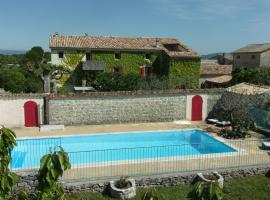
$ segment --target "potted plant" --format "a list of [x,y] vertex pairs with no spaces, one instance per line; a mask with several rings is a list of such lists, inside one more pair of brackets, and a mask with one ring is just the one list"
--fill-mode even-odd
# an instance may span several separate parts
[[200,181],[201,181],[208,183],[215,182],[220,186],[218,187],[223,188],[224,183],[224,179],[222,175],[221,176],[218,172],[214,172],[210,174],[207,174],[203,175],[202,173],[198,173],[197,175]]
[[136,189],[135,180],[127,177],[122,177],[118,180],[114,181],[110,181],[110,193],[112,197],[124,200],[127,199],[134,197],[136,194]]

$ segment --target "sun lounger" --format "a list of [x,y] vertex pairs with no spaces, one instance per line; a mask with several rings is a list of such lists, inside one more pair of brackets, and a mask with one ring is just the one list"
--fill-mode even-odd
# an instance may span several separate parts
[[210,124],[214,124],[218,122],[218,120],[216,119],[207,119],[207,122]]
[[262,148],[265,149],[270,149],[270,142],[263,142],[262,144]]
[[217,125],[223,127],[232,125],[231,124],[231,122],[229,121],[220,121],[216,122]]

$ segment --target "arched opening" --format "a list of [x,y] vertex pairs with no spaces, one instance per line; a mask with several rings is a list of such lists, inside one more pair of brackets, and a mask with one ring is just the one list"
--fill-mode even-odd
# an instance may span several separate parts
[[24,105],[24,113],[25,123],[25,127],[37,127],[38,125],[38,107],[36,102],[32,101],[27,101]]
[[201,96],[197,95],[193,97],[192,100],[192,121],[202,121],[202,110],[203,100]]

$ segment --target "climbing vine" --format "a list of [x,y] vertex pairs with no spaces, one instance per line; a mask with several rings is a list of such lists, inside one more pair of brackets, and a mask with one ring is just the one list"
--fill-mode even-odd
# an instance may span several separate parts
[[176,86],[177,87],[182,87],[195,89],[199,88],[200,68],[200,61],[198,60],[184,59],[180,59],[182,60],[176,60],[170,61],[169,68],[168,77],[171,82],[171,84]]
[[[121,59],[117,60],[116,58],[115,60],[115,56],[114,52],[94,52],[92,55],[92,59],[95,60],[105,61],[106,65],[105,71],[110,73],[113,67],[117,67],[121,68],[122,72],[125,73],[140,73],[140,66],[147,64],[149,64],[154,65],[156,60],[158,56],[154,54],[151,54],[151,59],[149,60],[145,59],[145,53],[143,52],[121,52]],[[152,66],[155,67],[157,66]]]

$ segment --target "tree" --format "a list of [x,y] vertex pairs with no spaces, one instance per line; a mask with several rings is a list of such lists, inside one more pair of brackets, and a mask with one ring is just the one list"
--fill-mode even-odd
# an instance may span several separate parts
[[13,69],[5,68],[0,70],[0,87],[4,88],[7,92],[8,91],[15,93],[25,92],[25,87],[26,79],[23,73],[18,70],[19,69]]
[[25,56],[22,62],[24,66],[26,66],[27,70],[31,72],[36,76],[42,79],[44,83],[43,84],[45,93],[50,93],[51,91],[51,83],[55,83],[55,79],[57,79],[61,78],[63,74],[66,70],[63,66],[59,66],[53,65],[49,63],[50,59],[48,52],[44,52],[44,50],[40,47],[36,46],[30,49],[30,51],[26,52]]

